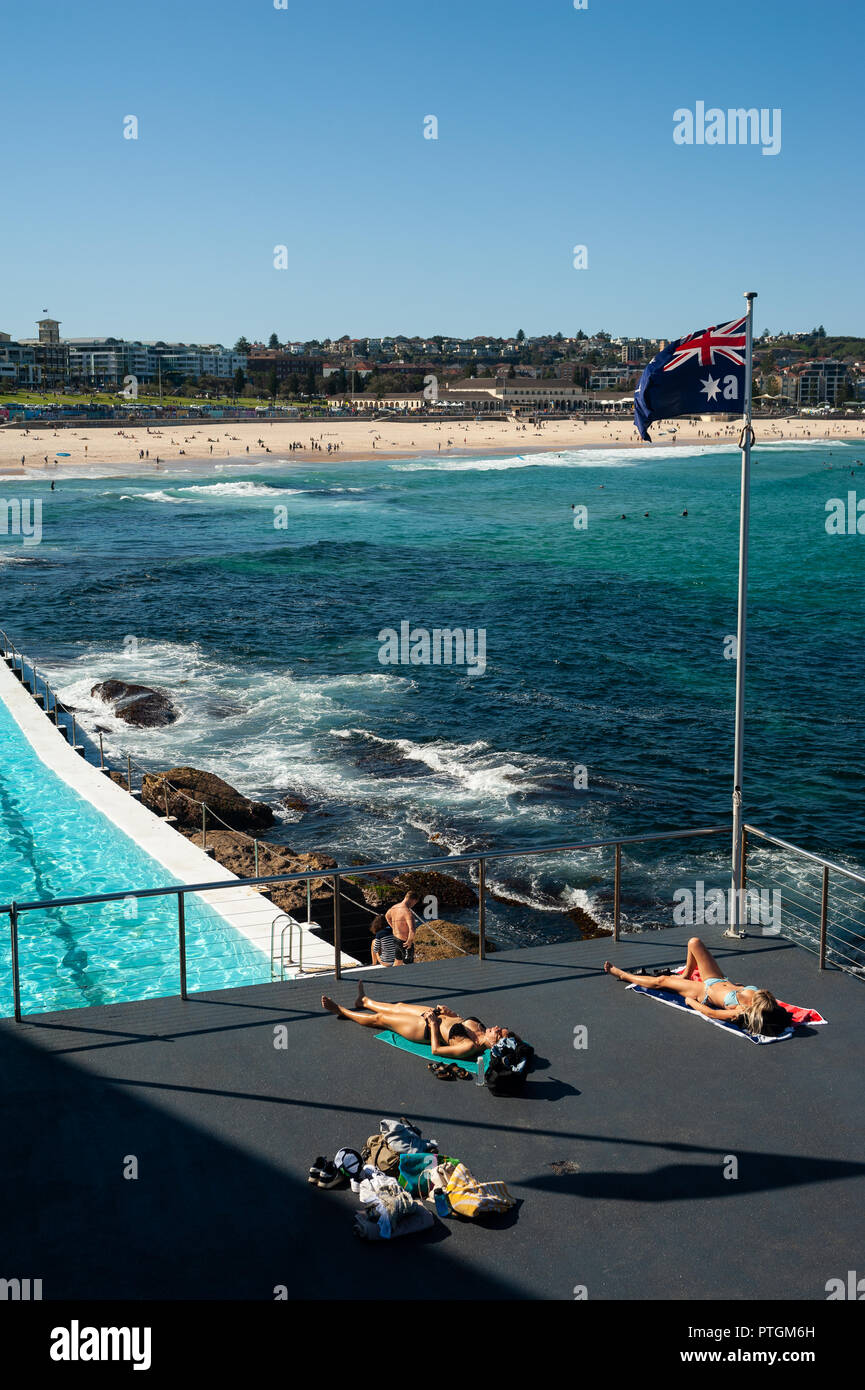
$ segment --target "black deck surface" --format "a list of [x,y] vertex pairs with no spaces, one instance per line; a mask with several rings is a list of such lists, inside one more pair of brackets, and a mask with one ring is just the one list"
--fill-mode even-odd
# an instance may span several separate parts
[[[606,954],[623,966],[684,959],[685,930],[623,940],[574,943],[371,973],[370,990],[390,1000],[440,1001],[523,1033],[543,1060],[522,1100],[497,1098],[468,1082],[439,1083],[422,1061],[320,1011],[321,980],[234,990],[182,1002],[173,998],[38,1016],[22,1025],[0,1022],[2,1120],[3,1278],[42,1278],[44,1298],[272,1299],[281,1284],[292,1298],[571,1298],[581,1284],[591,1299],[825,1299],[825,1282],[861,1265],[865,1177],[865,995],[862,982],[835,971],[818,973],[815,958],[777,938],[709,943],[733,980],[766,985],[784,1000],[821,1009],[830,1024],[771,1046],[757,1046],[630,992],[601,973]],[[446,1220],[425,1236],[370,1247],[350,1234],[357,1199],[348,1191],[325,1193],[306,1184],[309,1163],[347,1143],[358,1148],[383,1116],[408,1116],[481,1179],[505,1180],[520,1206],[495,1226]],[[349,1004],[356,989],[352,976],[325,986]],[[274,1026],[287,1024],[288,1049],[274,1048]],[[138,1179],[122,1176],[128,1155],[138,1159]],[[574,1029],[587,1027],[587,1048],[574,1049]],[[724,1177],[730,1155],[738,1162],[738,1177]]]

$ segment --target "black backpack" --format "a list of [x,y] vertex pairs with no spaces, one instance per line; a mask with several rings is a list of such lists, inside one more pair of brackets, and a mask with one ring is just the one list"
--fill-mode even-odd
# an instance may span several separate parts
[[492,1094],[498,1096],[520,1095],[524,1090],[526,1078],[533,1066],[534,1050],[529,1044],[520,1041],[516,1046],[508,1049],[492,1048],[485,1074],[485,1084]]

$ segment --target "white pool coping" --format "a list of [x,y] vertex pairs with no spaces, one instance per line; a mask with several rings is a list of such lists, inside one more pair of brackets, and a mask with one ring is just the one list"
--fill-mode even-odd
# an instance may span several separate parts
[[[284,916],[280,908],[253,888],[242,886],[235,875],[141,803],[73,748],[2,659],[0,659],[0,697],[43,765],[104,815],[166,871],[166,887],[172,883],[235,882],[238,888],[205,892],[197,895],[264,957],[265,980],[270,978],[271,930],[274,919]],[[304,974],[313,969],[334,971],[335,959],[334,947],[314,936],[307,923],[294,922],[294,955],[298,955],[302,937]],[[341,968],[354,969],[361,963],[341,952]],[[295,964],[286,963],[286,980],[300,974]]]

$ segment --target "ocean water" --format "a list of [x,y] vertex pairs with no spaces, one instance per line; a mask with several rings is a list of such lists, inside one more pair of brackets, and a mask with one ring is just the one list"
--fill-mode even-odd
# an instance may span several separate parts
[[[42,543],[0,535],[0,620],[91,728],[102,727],[109,756],[127,749],[147,767],[187,763],[212,770],[279,810],[282,797],[302,796],[310,810],[287,813],[276,835],[294,847],[385,861],[486,849],[527,847],[722,823],[730,812],[735,663],[724,655],[736,626],[739,454],[729,447],[600,449],[508,457],[250,464],[247,460],[145,475],[61,477],[53,494],[44,479],[3,480],[3,496],[42,498]],[[862,444],[757,444],[753,457],[745,806],[750,822],[851,864],[865,863],[863,618],[865,614],[865,536],[830,536],[825,529],[827,500],[865,491]],[[604,921],[610,910],[609,855],[500,860],[489,868],[493,888],[527,909],[495,905],[493,921],[512,939],[529,941],[560,930],[564,907],[582,904]],[[668,896],[671,876],[723,876],[730,845],[719,840],[627,854],[627,900],[637,917]],[[485,668],[381,663],[381,631],[459,627],[485,633]],[[158,685],[172,693],[182,717],[165,730],[131,731],[89,695],[92,684],[111,675]],[[575,529],[573,506],[589,508],[586,529]]]

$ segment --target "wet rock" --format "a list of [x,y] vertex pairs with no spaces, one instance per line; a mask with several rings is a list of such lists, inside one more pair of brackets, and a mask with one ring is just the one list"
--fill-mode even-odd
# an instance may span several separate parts
[[[418,926],[415,938],[415,960],[420,961],[454,958],[470,955],[478,956],[479,938],[476,933],[461,925],[441,919],[435,919]],[[487,936],[486,951],[493,952],[499,948]]]
[[201,828],[203,802],[231,829],[256,832],[273,824],[275,819],[272,809],[265,803],[251,800],[216,775],[189,767],[175,767],[163,773],[144,775],[142,787],[142,803],[157,814],[174,816],[179,827]]
[[455,877],[435,870],[412,870],[387,878],[352,878],[360,887],[366,902],[381,911],[402,899],[407,891],[415,891],[424,899],[431,897],[436,900],[437,908],[455,911],[467,910],[476,907],[478,903],[477,893],[470,885]]
[[134,684],[117,679],[110,679],[92,686],[91,696],[102,700],[113,707],[113,713],[124,722],[137,727],[160,727],[172,724],[177,720],[179,711],[166,693],[147,686]]
[[[323,872],[310,880],[310,916],[319,929],[316,934],[331,944],[333,940],[333,881],[322,874],[337,867],[337,861],[325,853],[297,853],[285,845],[258,840],[258,877],[315,871]],[[371,960],[371,941],[370,924],[373,917],[355,886],[342,879],[340,924],[343,952],[367,963]],[[255,846],[249,836],[235,831],[219,829],[207,831],[206,843],[217,861],[241,878],[256,878]],[[307,888],[305,880],[293,883],[262,885],[257,891],[274,902],[275,909],[289,914],[300,922],[307,922]],[[197,845],[201,845],[200,820],[197,830],[188,829],[183,832]]]

